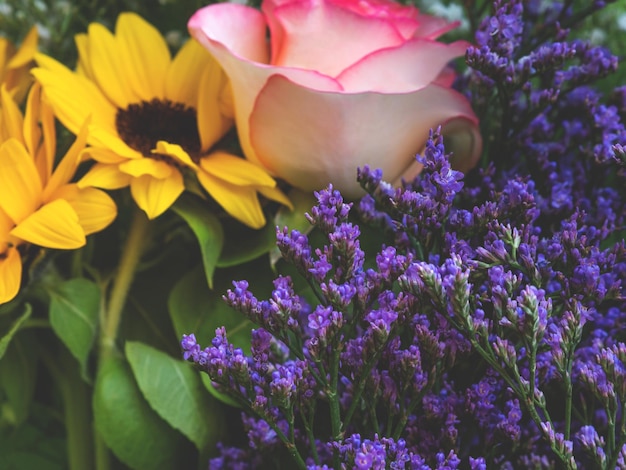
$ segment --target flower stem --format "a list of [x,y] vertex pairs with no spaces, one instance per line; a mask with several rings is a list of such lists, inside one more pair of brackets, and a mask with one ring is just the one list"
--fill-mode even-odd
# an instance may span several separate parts
[[79,470],[92,467],[93,458],[92,435],[93,431],[90,396],[91,392],[90,388],[80,376],[78,364],[67,352],[61,349],[58,356],[52,357],[45,353],[40,355],[49,372],[57,383],[63,403],[64,419],[67,436],[67,444],[68,466],[69,470]]
[[[116,349],[116,342],[118,330],[126,302],[135,274],[137,266],[148,243],[149,227],[149,221],[143,212],[135,207],[126,241],[122,251],[116,275],[113,281],[113,285],[107,302],[102,305],[102,314],[100,318],[101,328],[98,363],[100,367],[109,358],[113,355]],[[96,429],[94,433],[95,461],[97,470],[109,470],[111,466],[111,460],[108,447]]]
[[127,238],[122,252],[117,272],[110,295],[101,335],[101,342],[100,361],[109,357],[114,350],[117,333],[128,294],[139,262],[144,249],[147,244],[149,221],[143,212],[136,207]]

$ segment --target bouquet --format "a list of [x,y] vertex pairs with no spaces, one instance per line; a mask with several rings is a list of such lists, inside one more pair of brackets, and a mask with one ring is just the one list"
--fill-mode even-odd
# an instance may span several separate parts
[[1,4],[0,112],[0,468],[64,468],[359,469],[626,468],[626,75],[618,63],[626,42],[625,1],[478,0],[402,3],[391,0],[263,0],[260,4],[176,2],[77,2]]

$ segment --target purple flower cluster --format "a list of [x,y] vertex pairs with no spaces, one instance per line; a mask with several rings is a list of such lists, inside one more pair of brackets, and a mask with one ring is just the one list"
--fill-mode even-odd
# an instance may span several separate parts
[[539,1],[495,1],[493,14],[483,20],[476,34],[476,46],[467,50],[473,103],[498,110],[482,119],[487,133],[494,137],[484,165],[465,177],[452,169],[440,131],[434,130],[419,160],[425,167],[417,179],[393,188],[379,171],[364,167],[357,177],[367,194],[356,204],[347,203],[332,186],[317,193],[317,205],[306,215],[313,228],[311,235],[285,228],[277,230],[277,245],[283,257],[298,273],[277,278],[268,300],[257,300],[246,281],[235,281],[223,299],[255,323],[250,355],[230,344],[223,328],[217,330],[211,346],[202,349],[193,334],[182,337],[183,356],[208,374],[218,389],[234,397],[243,409],[248,449],[220,446],[210,468],[274,468],[282,455],[301,468],[481,469],[494,468],[620,468],[626,464],[626,248],[626,187],[623,176],[626,142],[626,87],[606,97],[588,85],[616,68],[616,59],[604,50],[569,38],[569,26],[602,6],[594,1],[577,12],[570,1],[539,8]]

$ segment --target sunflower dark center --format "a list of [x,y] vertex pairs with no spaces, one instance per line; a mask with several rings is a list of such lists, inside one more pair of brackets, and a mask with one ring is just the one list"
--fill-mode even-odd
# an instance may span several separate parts
[[129,146],[143,154],[144,156],[168,161],[173,163],[172,159],[166,155],[155,154],[151,152],[156,146],[157,142],[162,140],[174,144],[180,145],[190,156],[194,161],[198,162],[201,146],[197,125],[196,109],[167,100],[160,100],[156,98],[148,102],[144,101],[130,105],[125,109],[118,109],[116,116],[116,127],[119,135]]

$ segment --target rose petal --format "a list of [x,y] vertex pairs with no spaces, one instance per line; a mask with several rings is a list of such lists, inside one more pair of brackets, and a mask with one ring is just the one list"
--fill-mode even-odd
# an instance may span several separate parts
[[[470,125],[476,126],[476,119],[466,99],[459,92],[432,85],[412,93],[398,94],[363,93],[347,95],[320,92],[302,87],[281,76],[273,76],[260,94],[250,119],[251,141],[261,162],[273,172],[295,186],[305,190],[318,190],[331,182],[348,197],[357,197],[362,193],[356,181],[356,169],[366,164],[383,169],[386,180],[392,181],[401,176],[412,164],[416,153],[422,149],[427,139],[429,130],[454,118],[464,117]],[[471,153],[472,160],[479,149],[478,145]]]
[[413,37],[419,37],[431,39],[435,39],[448,32],[456,28],[460,25],[460,21],[450,22],[443,18],[429,15],[420,14],[417,20],[419,25],[413,33]]
[[286,4],[275,9],[273,13],[284,35],[281,49],[275,51],[276,44],[272,41],[272,65],[304,68],[318,71],[334,78],[348,67],[374,51],[403,44],[404,39],[390,20],[386,18],[372,16],[367,17],[324,1],[309,2],[305,1]]
[[384,93],[403,93],[415,91],[428,85],[436,79],[452,59],[464,55],[469,43],[462,41],[446,44],[424,39],[413,39],[398,47],[379,50],[367,56],[344,71],[337,78],[347,92],[377,91]]
[[[340,91],[341,87],[337,81],[314,71],[270,66],[261,62],[267,61],[267,49],[261,50],[260,44],[265,44],[265,24],[261,13],[254,9],[234,4],[222,3],[209,6],[198,10],[190,20],[188,24],[191,35],[213,54],[229,77],[235,98],[235,109],[237,128],[243,150],[247,158],[255,163],[259,162],[249,140],[249,118],[256,98],[270,76],[277,73],[287,76],[294,82],[313,89],[332,91]],[[240,32],[246,30],[246,35]]]

